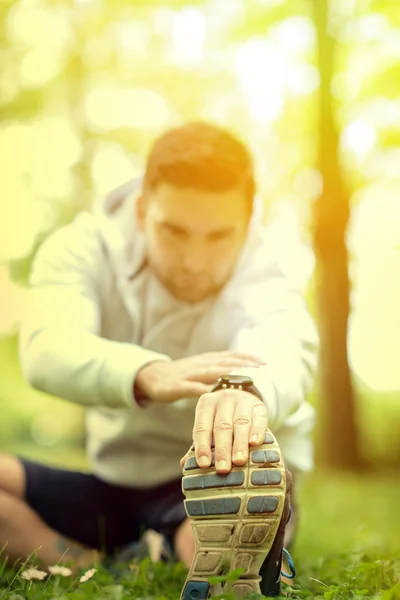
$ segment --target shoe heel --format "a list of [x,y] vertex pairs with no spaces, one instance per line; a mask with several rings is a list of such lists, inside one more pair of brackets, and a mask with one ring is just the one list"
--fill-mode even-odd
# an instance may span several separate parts
[[[251,591],[260,593],[260,569],[273,544],[284,509],[286,488],[286,473],[281,453],[275,438],[269,430],[261,446],[251,447],[247,463],[241,467],[233,467],[230,473],[223,475],[216,473],[213,463],[209,469],[199,469],[192,446],[184,466],[182,484],[183,493],[186,497],[185,504],[186,513],[191,521],[196,544],[195,555],[180,600],[205,600],[210,596],[232,591],[241,598]],[[236,569],[243,569],[242,573],[237,581],[229,581],[211,585],[208,578],[218,575],[226,575]]]

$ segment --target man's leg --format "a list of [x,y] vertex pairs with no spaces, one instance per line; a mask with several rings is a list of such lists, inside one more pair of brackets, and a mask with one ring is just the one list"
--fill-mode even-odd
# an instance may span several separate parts
[[[100,559],[100,554],[93,548],[77,540],[69,538],[66,532],[61,532],[46,522],[45,516],[38,513],[29,503],[29,496],[33,496],[29,488],[33,485],[27,481],[26,465],[17,457],[0,453],[0,548],[5,547],[3,555],[12,563],[16,561],[25,561],[34,551],[38,558],[48,565],[60,562],[73,562],[76,568],[89,566],[96,562]],[[68,510],[65,500],[65,490],[57,486],[57,480],[47,480],[43,478],[38,483],[39,493],[36,492],[36,502],[48,494],[54,498],[57,494],[64,496],[59,504],[54,506],[54,512]],[[47,468],[36,465],[38,471],[45,473]],[[69,497],[72,499],[75,491],[72,487],[69,491]],[[63,518],[62,511],[58,518]],[[90,515],[90,506],[87,511]],[[45,501],[42,506],[47,506]]]
[[99,557],[97,552],[63,536],[46,525],[44,521],[23,501],[5,492],[0,492],[0,548],[5,547],[2,557],[6,558],[11,564],[17,561],[24,562],[33,552],[46,566],[58,563],[72,562],[75,568],[86,567],[98,561]]
[[175,552],[179,561],[183,562],[190,569],[195,553],[195,542],[191,523],[187,517],[177,529],[174,538]]

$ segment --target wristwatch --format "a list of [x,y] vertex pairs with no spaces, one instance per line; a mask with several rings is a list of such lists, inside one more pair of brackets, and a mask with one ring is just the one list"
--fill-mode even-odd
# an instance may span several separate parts
[[218,380],[210,392],[227,389],[235,389],[244,391],[252,394],[259,398],[263,402],[263,398],[257,387],[255,386],[252,378],[247,376],[239,375],[222,375]]

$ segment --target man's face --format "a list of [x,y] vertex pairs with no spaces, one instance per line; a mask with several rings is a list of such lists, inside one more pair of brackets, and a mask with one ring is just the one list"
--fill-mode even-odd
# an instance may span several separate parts
[[233,272],[246,238],[247,229],[250,215],[249,204],[241,188],[222,192],[210,192],[186,188],[179,188],[163,183],[154,190],[145,194],[138,202],[139,225],[146,236],[149,264],[151,269],[173,295],[178,299],[192,303],[200,301],[217,291],[228,281]]

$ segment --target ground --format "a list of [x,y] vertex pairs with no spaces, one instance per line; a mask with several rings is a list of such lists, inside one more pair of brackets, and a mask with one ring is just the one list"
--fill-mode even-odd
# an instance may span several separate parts
[[[293,589],[286,588],[285,592],[295,598],[313,598],[331,600],[358,600],[378,597],[384,600],[400,600],[400,474],[374,472],[358,476],[347,474],[318,471],[306,481],[300,495],[302,512],[298,535],[293,553],[299,576]],[[146,560],[138,565],[131,565],[119,579],[100,568],[91,578],[84,582],[72,577],[51,576],[41,581],[27,581],[21,578],[21,573],[0,567],[0,600],[68,600],[86,600],[95,598],[99,600],[123,600],[132,598],[146,600],[178,599],[186,571],[182,565],[154,564]]]

